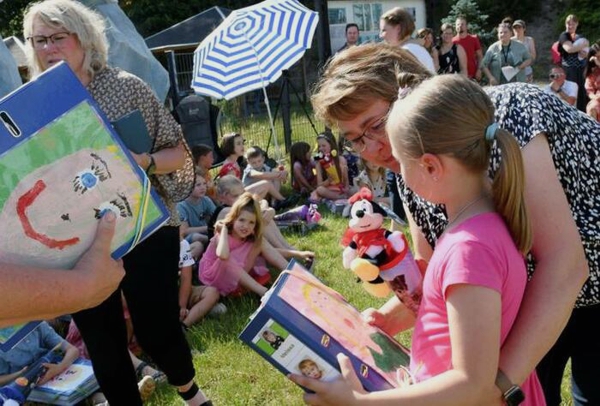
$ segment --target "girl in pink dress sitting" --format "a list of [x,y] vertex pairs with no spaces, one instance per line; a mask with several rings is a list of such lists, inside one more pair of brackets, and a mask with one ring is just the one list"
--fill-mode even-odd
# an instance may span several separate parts
[[213,286],[218,289],[221,295],[229,295],[242,289],[251,291],[261,296],[268,290],[262,285],[270,280],[268,270],[263,263],[257,263],[258,256],[261,252],[263,228],[261,210],[259,203],[250,193],[246,192],[237,199],[224,219],[216,223],[214,236],[211,240],[199,264],[199,276],[202,283],[208,286]]

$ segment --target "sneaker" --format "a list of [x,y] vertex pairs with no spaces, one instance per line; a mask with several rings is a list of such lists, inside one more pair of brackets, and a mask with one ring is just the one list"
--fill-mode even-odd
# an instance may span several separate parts
[[215,317],[217,317],[226,313],[227,311],[227,307],[222,303],[218,303],[209,311],[208,316]]

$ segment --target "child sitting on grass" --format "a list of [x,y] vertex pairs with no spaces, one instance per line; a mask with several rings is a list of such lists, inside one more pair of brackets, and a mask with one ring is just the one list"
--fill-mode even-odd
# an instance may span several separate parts
[[344,199],[349,196],[349,185],[347,165],[345,158],[339,155],[337,148],[337,144],[333,135],[329,132],[325,132],[317,135],[317,142],[319,154],[316,160],[317,184],[317,188],[311,195],[311,200],[318,202],[323,198],[331,200]]
[[[245,151],[244,146],[245,141],[241,135],[237,133],[224,135],[222,143],[221,150],[226,157],[220,170],[218,176],[220,178],[226,175],[233,175],[241,180],[242,178],[242,169],[237,161],[244,156]],[[245,191],[258,195],[262,200],[269,196],[280,202],[285,200],[284,196],[277,190],[272,182],[265,180],[260,180],[245,187]]]
[[292,186],[294,190],[302,195],[308,195],[316,189],[317,185],[316,171],[315,164],[311,156],[311,148],[309,144],[302,141],[292,143],[290,150],[290,160],[292,168],[293,177]]
[[182,224],[182,230],[184,237],[190,244],[193,258],[197,260],[200,256],[209,240],[207,226],[207,222],[215,211],[216,207],[212,200],[206,196],[207,186],[205,178],[197,173],[195,186],[188,198],[181,202],[177,203],[177,209],[179,213]]
[[275,170],[266,164],[265,165],[266,154],[259,146],[253,146],[246,151],[245,156],[248,164],[244,170],[242,178],[242,182],[245,188],[261,180],[266,180],[272,182],[279,193],[282,183],[284,183],[287,178],[287,171],[283,170]]
[[206,194],[210,199],[215,200],[216,192],[215,184],[213,180],[210,172],[214,163],[214,155],[213,148],[204,144],[199,144],[191,147],[191,150],[196,168],[197,173],[206,180],[207,189]]
[[382,203],[389,205],[389,198],[387,192],[387,186],[385,174],[385,168],[362,158],[359,159],[364,169],[357,176],[354,181],[355,185],[360,188],[365,187],[371,191],[376,202],[381,204]]
[[[314,252],[310,251],[301,251],[290,245],[282,234],[277,225],[273,219],[275,213],[274,209],[269,207],[264,200],[261,200],[260,205],[262,217],[263,229],[262,254],[269,264],[279,270],[284,269],[287,265],[288,259],[297,258],[312,263],[314,256]],[[209,235],[211,239],[214,235],[214,228],[218,220],[223,220],[237,199],[244,193],[244,188],[240,180],[230,175],[219,179],[217,186],[217,200],[220,204],[215,211],[208,223]]]
[[211,286],[192,286],[192,266],[196,263],[190,251],[190,247],[189,242],[182,238],[180,242],[180,261],[179,265],[180,269],[179,292],[180,320],[186,329],[198,322],[206,315],[210,313],[216,315],[224,314],[227,310],[224,304],[218,302],[220,296],[218,290]]
[[261,252],[263,227],[261,210],[258,202],[251,193],[245,192],[235,202],[224,220],[217,222],[215,226],[215,235],[211,240],[207,249],[200,261],[199,278],[203,284],[217,288],[222,296],[228,295],[241,288],[251,291],[261,296],[265,294],[268,289],[263,285],[270,280],[269,270],[262,264],[257,264],[257,258]]
[[38,384],[44,384],[67,369],[78,358],[79,354],[77,349],[61,337],[45,322],[41,322],[35,329],[14,347],[10,350],[6,352],[0,351],[0,386],[6,385],[18,377],[32,364],[50,351],[56,348],[61,350],[64,354],[62,360],[58,363],[48,363],[44,365],[48,370],[42,375]]

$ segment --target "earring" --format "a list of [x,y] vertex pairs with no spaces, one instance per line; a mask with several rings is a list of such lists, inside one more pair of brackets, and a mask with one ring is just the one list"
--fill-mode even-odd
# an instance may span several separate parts
[[434,176],[433,179],[434,182],[438,182],[438,177],[436,176]]

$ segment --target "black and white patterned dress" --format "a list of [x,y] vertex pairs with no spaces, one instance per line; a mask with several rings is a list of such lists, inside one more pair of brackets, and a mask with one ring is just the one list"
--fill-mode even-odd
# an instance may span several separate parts
[[[579,231],[589,266],[590,276],[578,296],[576,307],[584,307],[600,303],[600,125],[574,108],[567,106],[554,96],[545,93],[535,86],[519,83],[486,88],[488,94],[496,107],[495,118],[500,127],[513,133],[522,147],[540,133],[546,134],[558,177],[561,183]],[[400,195],[429,243],[433,246],[447,225],[446,213],[443,206],[430,204],[414,194],[405,184],[401,176],[397,176]],[[489,173],[492,178],[497,169],[500,155],[496,145],[494,145]],[[535,267],[535,260],[531,254],[528,257],[528,270],[530,277]]]

